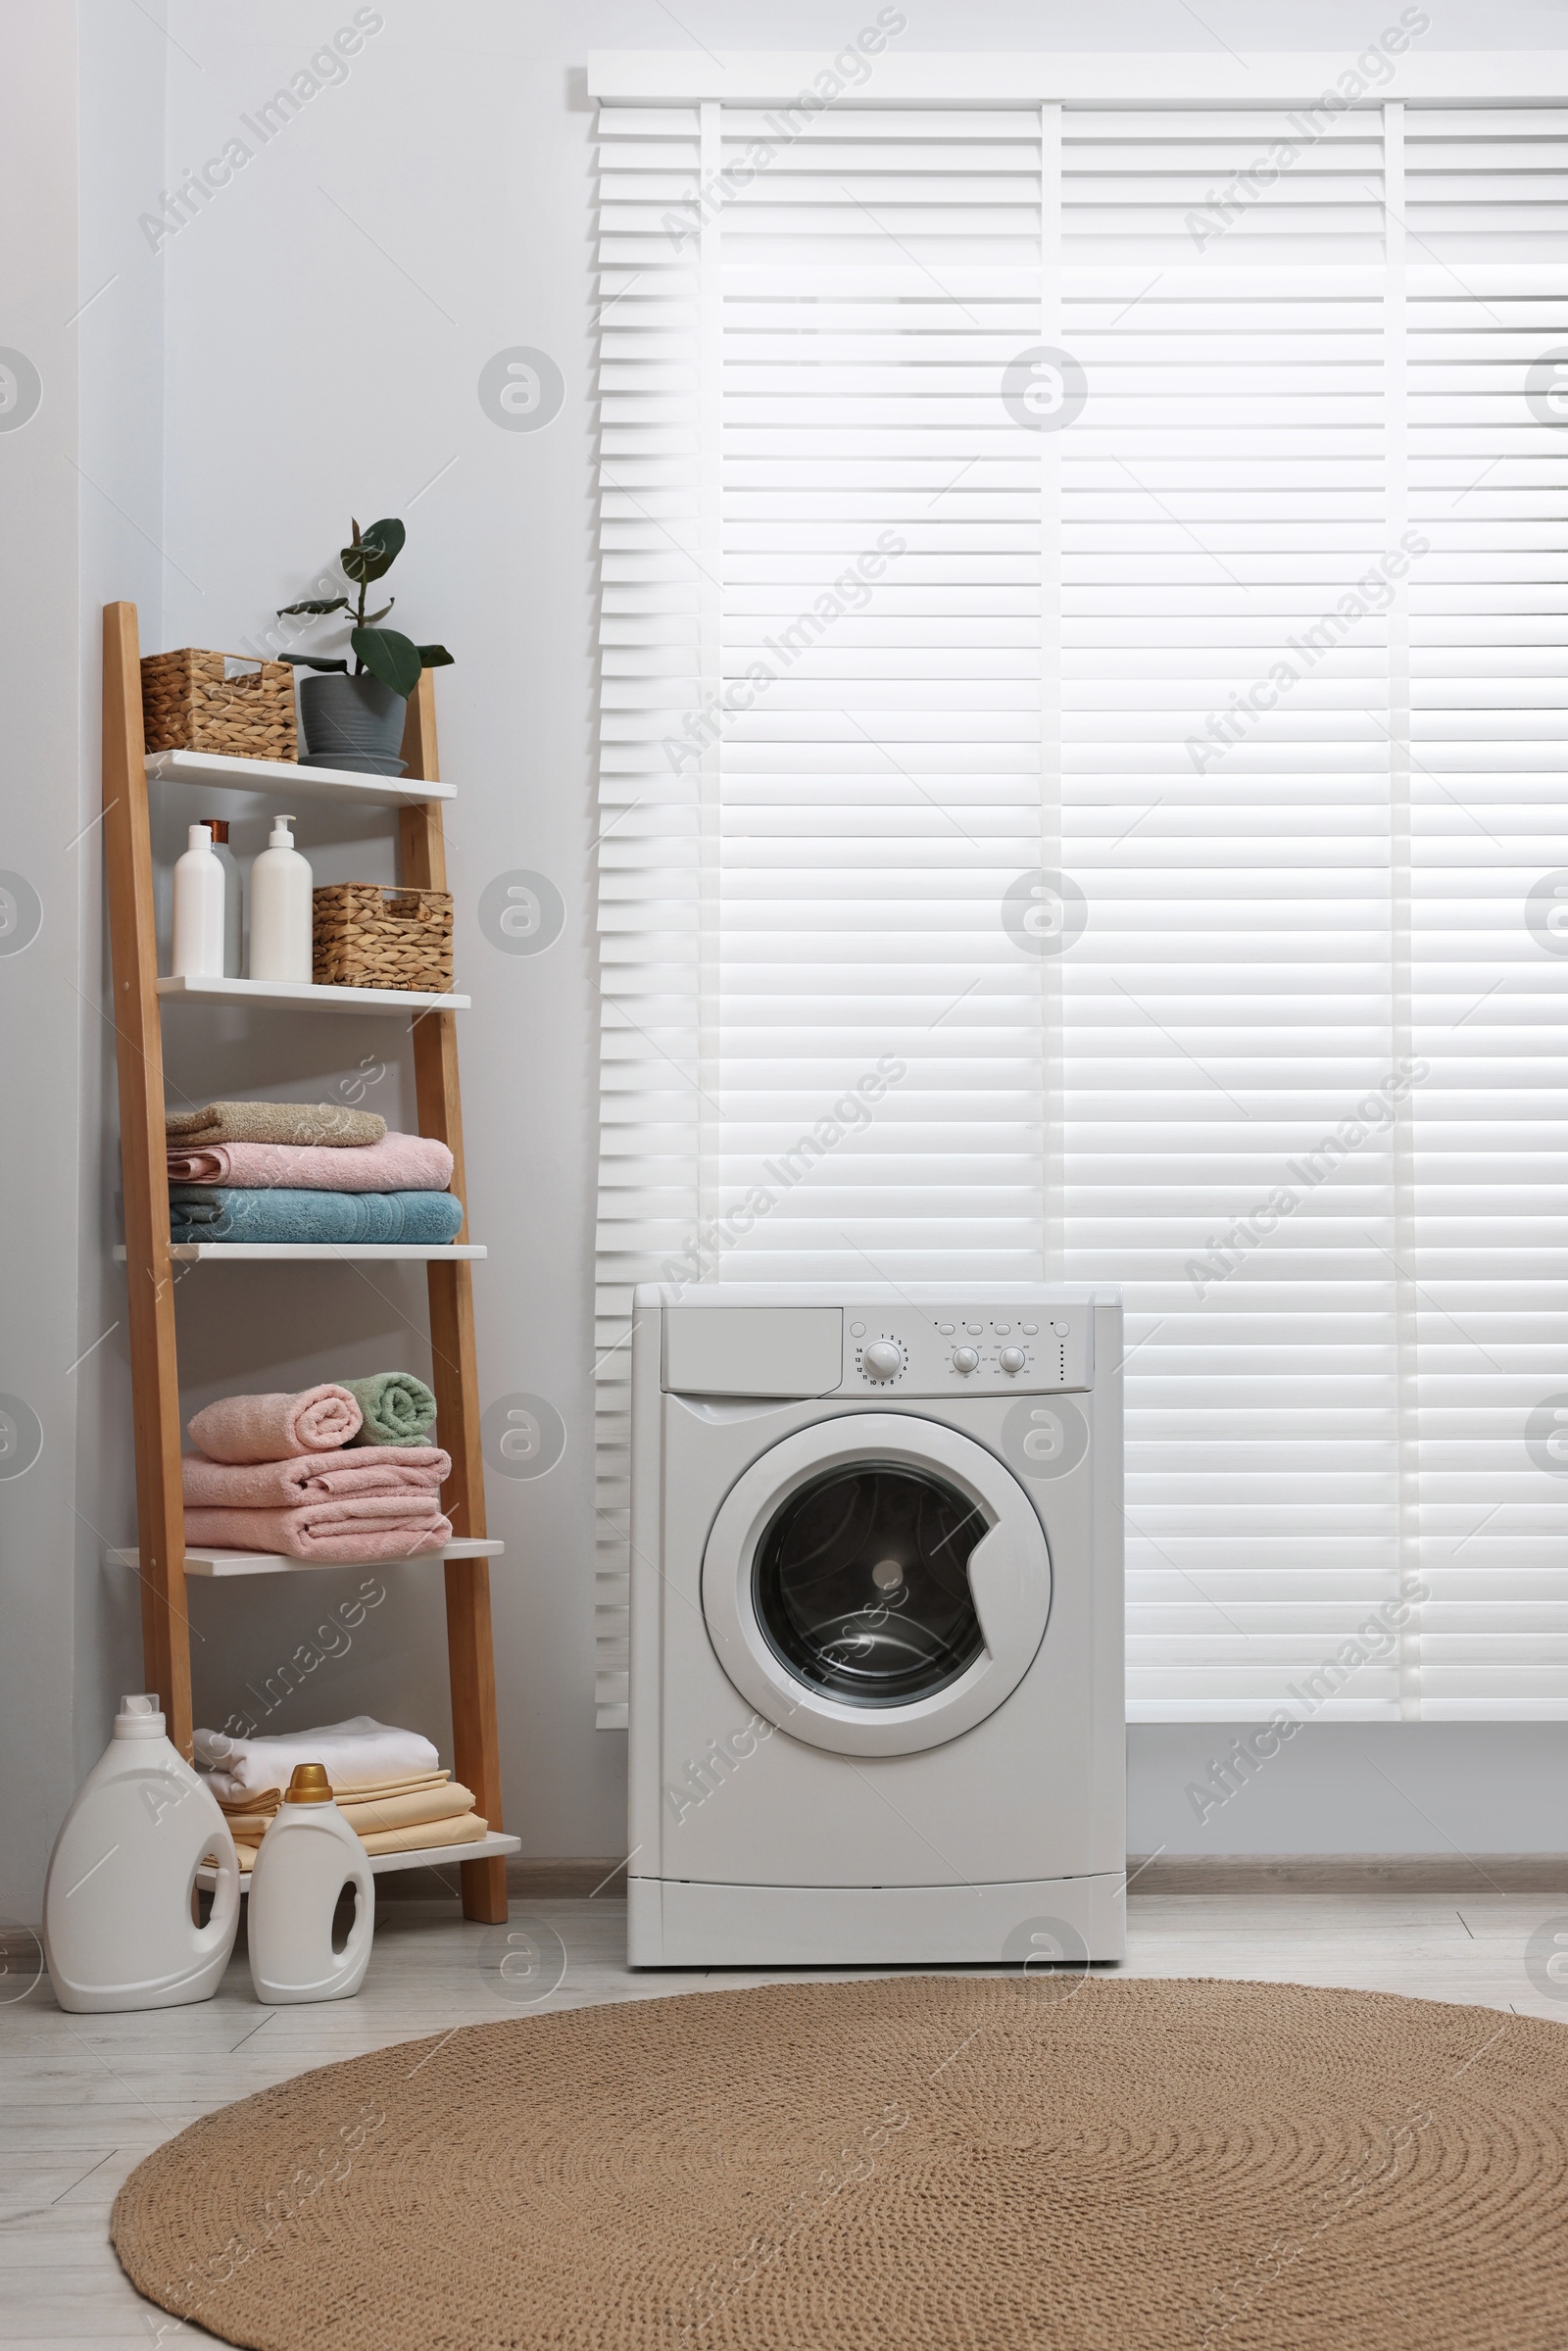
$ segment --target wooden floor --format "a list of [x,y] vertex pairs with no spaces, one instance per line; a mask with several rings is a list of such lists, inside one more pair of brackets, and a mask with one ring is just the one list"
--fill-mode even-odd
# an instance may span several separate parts
[[[55,2006],[45,1979],[18,1998],[26,1972],[0,1981],[0,2345],[90,2351],[121,2343],[205,2343],[212,2337],[167,2320],[124,2282],[107,2241],[108,2213],[119,2184],[147,2151],[199,2116],[310,2068],[441,2029],[562,2007],[774,1980],[763,1975],[629,1974],[624,1965],[624,1905],[605,1898],[516,1902],[510,1931],[465,1924],[449,1904],[384,1902],[366,1986],[352,2002],[270,2010],[256,2004],[241,1954],[213,2002],[157,2014],[68,2018]],[[1559,1917],[1568,1935],[1568,1898],[1558,1895],[1271,1892],[1132,1897],[1127,1972],[1151,1977],[1212,1976],[1357,1986],[1568,2020],[1568,1983],[1560,2002],[1538,1992],[1525,1972],[1524,1947],[1535,1929]]]

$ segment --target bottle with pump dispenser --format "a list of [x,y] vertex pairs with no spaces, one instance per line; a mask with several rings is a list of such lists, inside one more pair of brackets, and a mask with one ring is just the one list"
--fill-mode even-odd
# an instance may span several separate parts
[[228,820],[208,818],[197,821],[206,826],[211,836],[213,854],[222,870],[224,894],[223,949],[221,970],[224,977],[239,978],[243,972],[242,937],[243,933],[242,885],[240,870],[230,849]]
[[310,985],[313,978],[313,879],[311,865],[296,849],[289,828],[296,819],[284,813],[274,816],[268,849],[255,858],[250,873],[250,978]]
[[[267,2004],[295,2004],[350,1997],[361,1988],[370,1955],[374,1919],[373,1878],[365,1846],[336,1806],[323,1765],[296,1765],[286,1794],[258,1848],[251,1876],[247,1929],[252,1981],[258,1999]],[[340,1895],[351,1885],[356,1894],[356,1917],[342,1951],[333,1951],[332,1921]]]
[[224,971],[225,879],[222,865],[213,852],[211,830],[205,823],[188,827],[188,848],[174,865],[172,973],[178,978],[222,977]]
[[[44,1894],[44,1946],[50,1979],[60,2006],[70,2014],[137,2011],[205,2001],[217,1991],[232,1950],[239,1915],[239,1867],[231,1835],[212,1792],[170,1740],[156,1694],[123,1696],[109,1748],[87,1776],[67,1814],[51,1855]],[[217,1859],[218,1881],[209,1924],[195,1924],[193,1898],[198,1869],[209,1854]]]

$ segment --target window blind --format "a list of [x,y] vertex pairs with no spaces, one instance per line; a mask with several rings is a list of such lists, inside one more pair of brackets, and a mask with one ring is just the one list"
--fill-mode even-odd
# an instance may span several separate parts
[[1550,1409],[1563,1339],[1553,1097],[1560,953],[1548,890],[1560,862],[1562,430],[1537,378],[1568,320],[1563,115],[1368,107],[1350,113],[836,107],[810,115],[703,104],[604,107],[600,118],[603,658],[600,857],[603,1031],[598,1325],[600,1721],[624,1720],[627,1336],[634,1280],[1062,1277],[1119,1282],[1128,1299],[1129,1712],[1145,1719],[1568,1712],[1568,1583]]

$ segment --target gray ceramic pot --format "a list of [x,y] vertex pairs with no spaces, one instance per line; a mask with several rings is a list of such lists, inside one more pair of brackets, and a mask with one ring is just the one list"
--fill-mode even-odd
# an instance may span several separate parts
[[406,698],[374,677],[319,673],[303,678],[300,691],[300,712],[305,763],[387,776],[402,775],[406,765],[399,755],[406,714]]

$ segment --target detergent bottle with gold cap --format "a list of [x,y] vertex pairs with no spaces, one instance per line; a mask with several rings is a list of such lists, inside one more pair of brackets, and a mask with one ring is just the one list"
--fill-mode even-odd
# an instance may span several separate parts
[[[351,1997],[363,1984],[370,1952],[374,1918],[373,1878],[364,1844],[337,1809],[324,1766],[306,1762],[295,1767],[285,1797],[261,1842],[250,1878],[248,1942],[252,1982],[258,1999],[269,2004],[292,2004]],[[341,1893],[352,1886],[356,1899],[355,1920],[341,1951],[333,1948],[333,1919]]]

